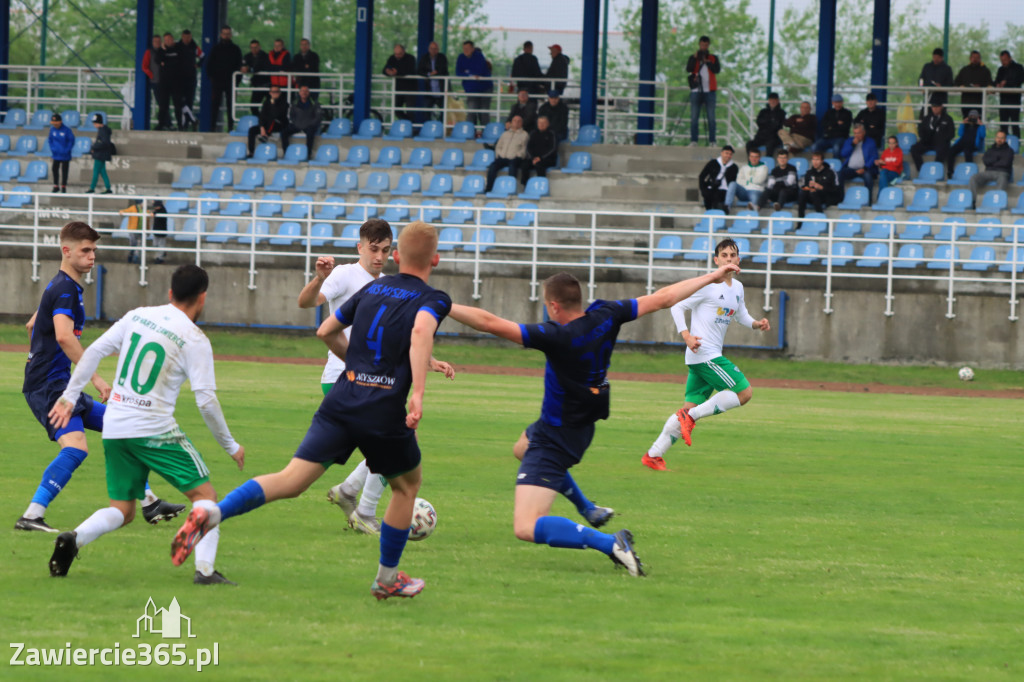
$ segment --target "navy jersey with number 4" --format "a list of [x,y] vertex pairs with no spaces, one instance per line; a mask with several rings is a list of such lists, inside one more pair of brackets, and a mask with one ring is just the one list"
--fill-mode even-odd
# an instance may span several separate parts
[[65,315],[73,320],[75,336],[80,338],[84,324],[85,313],[82,295],[83,288],[62,270],[47,285],[38,308],[24,377],[23,392],[32,392],[52,383],[61,382],[67,383],[70,379],[71,362],[56,340],[53,317],[57,315]]
[[562,325],[550,320],[541,324],[520,325],[523,346],[543,351],[547,359],[545,374],[545,389],[541,415],[541,421],[553,426],[584,427],[609,416],[609,385],[606,379],[606,374],[621,325],[637,318],[638,307],[635,299],[615,301],[595,301],[587,310],[584,316]]
[[451,300],[445,292],[433,288],[414,275],[400,274],[382,277],[366,285],[337,310],[335,315],[339,322],[352,327],[345,361],[346,369],[324,401],[321,409],[340,416],[358,417],[360,423],[392,430],[400,423],[403,429],[406,412],[406,401],[412,380],[409,354],[412,330],[418,313],[423,310],[434,316],[440,324],[451,310]]

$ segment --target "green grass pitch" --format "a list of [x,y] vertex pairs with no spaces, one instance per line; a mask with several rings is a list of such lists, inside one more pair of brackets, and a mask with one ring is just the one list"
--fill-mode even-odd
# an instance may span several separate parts
[[[224,524],[217,567],[240,586],[193,586],[191,561],[177,570],[170,564],[169,545],[178,521],[152,528],[139,521],[84,548],[66,579],[50,579],[46,568],[53,536],[11,531],[55,452],[19,395],[23,354],[0,353],[2,448],[0,483],[2,538],[0,629],[5,640],[42,648],[159,645],[159,635],[132,638],[147,598],[164,607],[176,597],[197,636],[188,647],[219,647],[219,664],[201,673],[213,679],[250,680],[1022,680],[1024,470],[1018,401],[758,390],[749,406],[697,424],[694,448],[679,444],[669,453],[670,474],[641,468],[639,458],[681,398],[675,385],[620,382],[612,387],[612,419],[599,425],[594,444],[574,474],[589,497],[620,512],[611,526],[631,528],[650,577],[633,580],[598,552],[559,550],[517,542],[512,535],[513,441],[539,410],[541,379],[462,374],[452,383],[432,375],[419,437],[424,454],[423,496],[436,506],[440,523],[431,539],[408,545],[402,567],[428,584],[419,598],[378,603],[368,593],[379,553],[376,540],[344,531],[343,517],[324,496],[352,467],[336,467],[297,500],[281,501]],[[251,476],[281,469],[304,433],[319,398],[319,367],[221,362],[217,368],[221,402],[234,435],[247,447],[246,471],[240,473],[208,434],[187,391],[179,403],[178,420],[211,465],[213,484],[222,495]],[[46,515],[52,525],[70,529],[106,502],[100,439],[90,435],[91,455]],[[11,667],[5,662],[4,679],[175,679],[196,674],[186,668],[85,667],[70,669]],[[173,500],[181,497],[159,478],[152,486]],[[558,500],[554,512],[577,519],[568,501]]]

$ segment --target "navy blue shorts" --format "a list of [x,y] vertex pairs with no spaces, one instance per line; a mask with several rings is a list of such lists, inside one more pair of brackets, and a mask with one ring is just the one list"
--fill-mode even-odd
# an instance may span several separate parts
[[96,431],[102,431],[103,421],[106,406],[101,403],[95,402],[93,398],[85,393],[81,394],[73,410],[71,419],[65,427],[58,430],[50,424],[48,413],[66,389],[66,382],[60,381],[23,394],[33,414],[46,430],[51,441],[55,441],[67,433],[76,432],[83,432],[86,428]]
[[313,417],[311,426],[293,457],[322,464],[325,468],[334,463],[345,464],[356,447],[362,452],[370,471],[388,478],[393,478],[416,468],[420,464],[421,455],[414,431],[402,424],[386,435],[382,435],[376,429],[372,430],[362,424],[341,419],[318,410]]
[[518,471],[516,485],[532,485],[560,491],[566,474],[571,467],[579,463],[584,453],[591,443],[595,430],[593,425],[582,427],[553,427],[538,419],[525,430],[529,444]]

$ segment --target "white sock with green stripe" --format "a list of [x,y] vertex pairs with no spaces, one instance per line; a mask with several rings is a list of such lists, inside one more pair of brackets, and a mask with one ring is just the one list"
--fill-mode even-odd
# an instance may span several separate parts
[[681,438],[681,426],[676,415],[672,414],[668,419],[665,424],[662,432],[656,440],[650,447],[647,454],[652,457],[663,457],[664,455],[675,442]]
[[738,396],[734,391],[726,390],[717,393],[705,402],[690,409],[688,414],[695,420],[721,413],[740,406],[740,402]]

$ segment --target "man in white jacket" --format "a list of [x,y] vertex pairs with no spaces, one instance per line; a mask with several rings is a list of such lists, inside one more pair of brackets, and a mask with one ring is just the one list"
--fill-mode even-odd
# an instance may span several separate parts
[[519,164],[527,158],[527,144],[529,140],[529,135],[523,128],[523,118],[516,114],[509,122],[509,129],[502,134],[495,146],[495,159],[488,168],[485,192],[491,192],[499,171],[504,168],[508,168],[508,175],[514,178],[518,177]]
[[736,180],[730,183],[727,189],[725,204],[727,210],[732,207],[736,200],[747,203],[747,207],[752,210],[756,210],[761,196],[764,191],[769,173],[767,166],[761,162],[760,150],[754,149],[748,152],[748,164],[740,167]]

